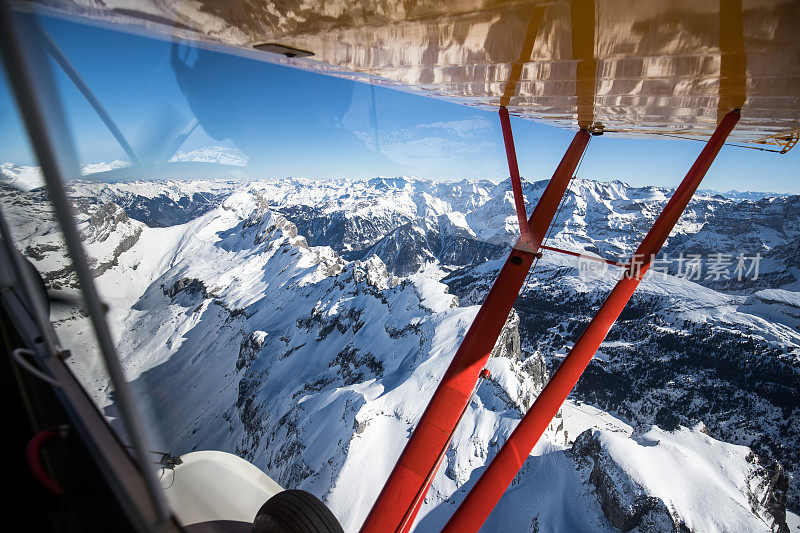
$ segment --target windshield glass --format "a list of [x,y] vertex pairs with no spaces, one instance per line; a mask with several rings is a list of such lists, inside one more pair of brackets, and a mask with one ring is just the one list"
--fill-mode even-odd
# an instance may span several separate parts
[[[64,179],[80,236],[126,378],[132,388],[156,462],[201,451],[225,452],[251,464],[233,463],[260,487],[255,493],[235,493],[244,504],[219,511],[250,521],[267,497],[283,489],[305,489],[321,499],[347,532],[359,529],[520,234],[504,145],[496,111],[421,96],[360,72],[330,71],[326,65],[282,48],[230,50],[121,26],[25,14],[55,84],[48,100],[60,107],[77,166]],[[778,163],[741,150],[723,153],[674,229],[661,255],[530,457],[513,487],[487,525],[491,530],[539,530],[535,524],[558,523],[563,503],[537,481],[550,478],[581,501],[579,522],[612,530],[603,506],[582,488],[591,477],[587,457],[612,461],[631,479],[655,478],[647,463],[672,460],[687,492],[695,485],[682,454],[706,458],[714,487],[743,525],[767,515],[735,501],[756,502],[747,479],[765,478],[774,461],[792,475],[800,464],[797,387],[800,334],[796,243],[800,234],[796,152]],[[597,136],[557,205],[544,250],[527,278],[456,429],[415,524],[421,530],[440,530],[532,404],[604,301],[702,146],[699,142],[622,140]],[[0,204],[20,250],[40,272],[54,303],[50,316],[63,346],[73,351],[68,365],[124,442],[128,442],[73,267],[7,81],[0,89]],[[513,119],[524,201],[530,216],[574,134],[569,131]],[[163,463],[155,467],[174,508],[184,523],[212,520],[212,506],[199,510],[174,490],[199,479]],[[678,523],[697,510],[681,508],[677,489],[648,486],[641,490],[676,504],[663,514]],[[739,477],[731,481],[717,457],[733,457]],[[796,476],[788,484],[790,509],[800,501]],[[539,502],[519,514],[519,500]],[[753,182],[757,172],[770,173],[761,184]],[[202,461],[234,461],[209,454]]]

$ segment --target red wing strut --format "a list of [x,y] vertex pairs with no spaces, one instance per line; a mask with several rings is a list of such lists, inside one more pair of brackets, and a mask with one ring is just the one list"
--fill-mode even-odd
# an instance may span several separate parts
[[508,110],[504,106],[499,109],[499,114],[504,141],[513,193],[520,232],[520,239],[524,245],[535,251],[536,245],[531,234],[527,219],[524,197],[521,184],[521,179],[518,166]]
[[660,250],[740,116],[739,110],[728,112],[722,120],[682,182],[640,245],[622,277],[527,413],[451,518],[443,531],[454,533],[477,531],[485,521],[530,454],[533,448],[575,385],[596,351],[628,302],[654,257]]
[[370,512],[361,530],[366,533],[383,533],[391,531],[406,531],[410,528],[443,454],[451,435],[468,403],[469,399],[529,271],[536,252],[548,229],[590,138],[586,131],[578,131],[528,221],[535,249],[517,244],[506,261],[434,394]]

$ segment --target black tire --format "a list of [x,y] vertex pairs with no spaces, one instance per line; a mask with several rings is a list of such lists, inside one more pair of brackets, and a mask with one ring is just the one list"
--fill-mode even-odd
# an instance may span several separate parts
[[308,492],[301,490],[285,490],[270,498],[259,510],[253,523],[252,533],[343,533],[343,529],[334,515],[318,498]]

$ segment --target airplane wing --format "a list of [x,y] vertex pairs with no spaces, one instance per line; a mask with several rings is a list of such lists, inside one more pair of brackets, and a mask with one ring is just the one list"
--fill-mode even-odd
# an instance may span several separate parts
[[512,115],[569,129],[581,128],[616,136],[674,136],[706,140],[728,110],[742,108],[742,117],[730,141],[772,145],[776,151],[787,151],[797,142],[800,131],[800,42],[795,35],[800,19],[800,2],[793,0],[722,0],[718,2],[647,0],[587,0],[491,1],[471,0],[387,2],[368,0],[357,3],[313,0],[272,3],[247,0],[201,0],[194,2],[142,0],[129,6],[108,0],[79,0],[46,2],[46,9],[102,24],[119,24],[224,49],[319,72],[388,86],[483,109],[506,106]]

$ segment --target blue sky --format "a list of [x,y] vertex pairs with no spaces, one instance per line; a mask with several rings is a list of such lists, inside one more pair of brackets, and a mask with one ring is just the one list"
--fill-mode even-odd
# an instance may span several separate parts
[[[47,18],[44,24],[137,150],[147,154],[147,145],[162,144],[169,126],[177,129],[194,117],[201,123],[180,149],[186,152],[213,144],[234,147],[248,156],[247,176],[370,177],[378,175],[413,175],[443,179],[474,178],[505,179],[508,173],[497,114],[403,92],[325,76],[247,58],[194,49],[160,40]],[[702,147],[700,142],[660,139],[634,140],[597,137],[592,140],[578,173],[579,177],[608,180],[617,178],[632,184],[673,186],[679,182]],[[800,193],[800,149],[785,155],[725,147],[701,187],[726,191],[731,189]],[[82,163],[127,158],[87,103],[58,69],[54,70]],[[513,125],[521,173],[530,180],[550,177],[574,132],[514,118]],[[4,79],[0,88],[0,160],[35,165]]]

